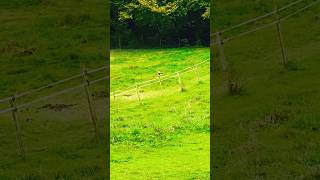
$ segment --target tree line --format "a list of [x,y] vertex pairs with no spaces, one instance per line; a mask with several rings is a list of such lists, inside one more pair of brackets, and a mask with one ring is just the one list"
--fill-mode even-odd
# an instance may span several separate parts
[[210,37],[209,4],[210,4],[209,0],[116,0],[111,3],[111,48],[147,48],[151,47],[156,48],[195,46],[209,46],[210,42]]

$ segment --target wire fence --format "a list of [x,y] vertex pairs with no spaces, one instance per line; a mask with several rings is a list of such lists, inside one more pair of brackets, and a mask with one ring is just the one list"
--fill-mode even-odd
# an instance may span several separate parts
[[[291,3],[280,8],[275,8],[275,10],[271,12],[244,22],[219,31],[219,30],[211,34],[211,38],[216,40],[214,44],[217,46],[218,50],[219,62],[222,70],[225,71],[228,69],[228,63],[225,58],[224,44],[228,43],[233,40],[246,36],[258,31],[265,29],[269,27],[275,26],[277,30],[277,38],[279,42],[281,50],[282,56],[282,63],[285,67],[288,62],[288,58],[286,53],[286,49],[284,45],[284,39],[283,34],[281,28],[281,23],[298,14],[318,4],[320,0],[315,0],[308,4],[303,4],[304,6],[297,9],[292,12],[290,12],[286,15],[282,16],[281,17],[280,12],[290,11],[290,7],[291,8],[299,4],[301,4],[306,1],[298,0]],[[273,22],[265,22],[261,25],[248,30],[244,32],[237,33],[227,37],[223,37],[223,34],[238,29],[243,26],[249,25],[263,20],[268,18],[269,21],[271,16],[275,16],[276,20],[271,19]]]
[[[163,90],[163,83],[174,79],[175,84],[179,84],[180,90],[183,91],[183,84],[181,78],[182,75],[190,72],[195,72],[195,76],[199,79],[199,69],[209,64],[210,60],[205,60],[199,63],[168,75],[163,76],[159,73],[157,78],[142,82],[121,90],[115,91],[108,95],[106,89],[109,78],[106,76],[107,66],[91,70],[87,70],[84,68],[82,73],[70,77],[47,85],[6,98],[0,99],[1,108],[0,113],[0,120],[12,119],[14,124],[14,130],[16,133],[16,139],[20,155],[25,158],[26,151],[24,138],[32,144],[37,144],[37,146],[42,146],[38,143],[40,137],[33,138],[24,134],[34,134],[34,126],[39,126],[35,129],[45,131],[49,128],[58,125],[46,126],[42,124],[49,124],[54,121],[61,120],[63,125],[68,120],[80,121],[79,126],[84,125],[80,128],[93,127],[88,130],[93,136],[96,142],[101,135],[101,126],[104,122],[106,115],[105,109],[109,100],[108,97],[113,97],[114,102],[117,98],[135,96],[137,100],[141,101],[144,93],[141,89],[151,86],[156,85]],[[287,15],[280,17],[278,12],[282,12],[300,3],[305,2],[302,0],[298,0],[283,7],[264,15],[211,34],[211,38],[216,37],[216,44],[219,49],[219,57],[222,68],[226,70],[228,66],[224,56],[223,44],[234,39],[239,38],[265,28],[273,26],[277,27],[277,33],[282,52],[283,64],[287,64],[287,58],[281,32],[280,23],[297,14],[317,4],[320,0],[315,1]],[[246,25],[262,20],[273,15],[279,16],[277,20],[252,29],[223,39],[222,35],[225,33]],[[6,124],[9,130],[13,125]],[[8,130],[7,133],[13,132]]]
[[[0,104],[8,104],[9,107],[0,110],[0,118],[1,122],[12,119],[14,126],[14,130],[6,132],[9,133],[15,130],[19,153],[24,159],[27,152],[33,152],[35,148],[30,148],[26,150],[26,146],[41,146],[41,143],[34,143],[42,140],[34,137],[34,128],[39,132],[53,131],[46,125],[48,124],[55,129],[58,123],[64,124],[67,127],[73,126],[83,126],[79,129],[83,129],[88,133],[81,134],[81,138],[85,134],[89,137],[94,137],[94,141],[98,142],[101,136],[107,114],[105,108],[107,107],[108,95],[106,90],[108,85],[106,83],[109,78],[106,74],[107,67],[90,70],[85,70],[81,73],[54,83],[21,93],[14,96],[1,99]],[[194,71],[198,79],[200,75],[198,71],[205,65],[209,65],[209,59],[199,63],[165,76],[159,75],[158,78],[149,80],[127,88],[122,90],[115,91],[111,93],[115,98],[124,97],[129,97],[133,93],[138,96],[139,102],[143,94],[141,90],[153,85],[158,84],[162,85],[167,82],[175,78],[179,78],[179,83],[181,90],[183,86],[181,75]],[[72,86],[66,88],[66,84]],[[6,123],[6,126],[13,126]],[[43,137],[44,140],[50,137]],[[92,133],[89,136],[88,132]],[[76,124],[71,122],[77,122]]]
[[[211,33],[212,47],[215,51],[210,62],[218,63],[219,66],[214,69],[211,87],[215,87],[212,96],[214,100],[211,110],[213,118],[211,122],[211,134],[214,134],[216,141],[225,142],[226,148],[222,149],[223,152],[228,152],[238,151],[240,146],[252,141],[249,137],[254,136],[261,143],[254,142],[255,145],[265,143],[272,139],[270,135],[275,132],[275,129],[279,130],[291,125],[298,118],[298,123],[302,123],[295,113],[297,107],[291,105],[295,98],[300,97],[304,103],[309,98],[315,98],[315,94],[311,96],[304,97],[302,92],[306,89],[318,89],[319,85],[313,80],[311,84],[309,80],[317,74],[319,52],[319,36],[320,28],[319,17],[320,1],[298,0],[274,11],[223,30],[217,30]],[[232,131],[235,127],[240,129],[237,131],[249,135],[240,142],[238,136],[230,136],[228,132],[236,134]],[[224,160],[220,161],[220,157],[215,154],[213,161],[219,161],[222,165],[227,159],[236,157],[231,155]],[[274,114],[286,114],[286,122],[280,122],[279,118]],[[223,172],[229,168],[235,166],[229,165],[216,170]],[[260,158],[264,155],[255,153],[261,151],[256,149],[253,156]],[[307,103],[301,106],[310,106],[311,112],[315,111],[312,103],[306,105]],[[278,147],[269,148],[266,152],[274,152]],[[228,142],[236,142],[231,149]],[[301,113],[304,116],[310,112],[308,111]],[[220,153],[217,151],[212,151],[212,153]],[[243,154],[249,153],[245,150]],[[226,154],[220,154],[221,157]]]
[[[32,90],[21,93],[11,97],[4,98],[0,100],[0,107],[7,107],[0,110],[0,118],[3,128],[0,134],[6,143],[0,143],[0,147],[10,142],[12,132],[16,132],[16,139],[18,146],[18,150],[21,157],[25,158],[27,152],[31,153],[40,149],[43,144],[48,145],[43,149],[51,149],[47,139],[51,139],[52,144],[66,140],[66,137],[71,136],[75,137],[69,139],[86,139],[89,141],[99,142],[102,136],[105,136],[105,130],[102,128],[106,126],[105,120],[107,116],[106,111],[108,97],[106,92],[107,82],[109,78],[106,74],[107,66],[91,70],[83,69],[82,73]],[[83,129],[83,131],[79,131],[66,132],[72,127],[79,129]],[[13,125],[7,122],[12,119]],[[54,140],[51,137],[61,137]],[[65,132],[61,132],[61,129],[68,130]],[[69,143],[60,143],[58,144],[71,144]],[[0,149],[9,148],[7,146]],[[8,150],[7,154],[12,154]]]
[[[112,92],[112,96],[113,96],[115,100],[115,97],[127,94],[131,92],[136,92],[137,90],[138,89],[156,84],[160,84],[160,87],[162,82],[175,78],[177,78],[181,79],[181,76],[183,74],[187,73],[191,71],[196,71],[203,66],[209,63],[209,59],[208,59],[206,60],[205,60],[192,66],[190,66],[186,68],[175,72],[169,75],[162,76],[161,74],[158,74],[157,78],[142,82],[135,85],[129,87],[123,90],[119,90]],[[182,86],[181,80],[179,82],[180,86]]]

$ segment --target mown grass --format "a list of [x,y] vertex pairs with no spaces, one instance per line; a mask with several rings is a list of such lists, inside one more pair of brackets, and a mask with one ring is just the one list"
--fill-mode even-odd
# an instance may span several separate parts
[[[106,65],[107,15],[107,1],[95,0],[70,0],[66,1],[60,0],[14,0],[10,1],[0,0],[0,77],[0,98],[7,97],[69,77],[80,72],[80,65],[84,64],[89,68],[96,68]],[[100,142],[96,144],[93,139],[93,133],[83,88],[75,91],[45,100],[23,109],[18,109],[17,116],[21,126],[22,136],[26,153],[26,159],[22,161],[17,148],[14,125],[10,113],[0,115],[0,179],[102,179],[106,177],[106,141],[104,141],[106,129],[105,99],[101,97],[94,99],[97,107]],[[40,96],[45,96],[60,89],[63,89],[72,85],[79,85],[81,78],[70,84],[64,84],[57,88],[50,88],[36,95],[16,100],[17,105]],[[53,105],[57,104],[70,105],[70,108],[64,108],[60,111],[43,107],[49,104]],[[100,83],[91,87],[92,93],[104,90],[107,84]],[[0,103],[1,109],[9,107],[9,102]]]
[[[319,121],[320,115],[318,109],[320,105],[320,85],[317,80],[320,76],[319,69],[320,65],[319,52],[320,24],[318,12],[320,7],[319,3],[311,9],[293,17],[281,24],[282,31],[289,61],[288,67],[283,67],[281,63],[281,53],[275,27],[268,28],[225,44],[226,59],[230,64],[241,85],[241,92],[230,96],[226,88],[225,80],[221,75],[220,71],[215,71],[214,81],[216,89],[215,99],[214,142],[214,175],[216,179],[319,179],[320,169],[319,142],[319,134],[320,126]],[[273,10],[274,5],[268,1],[244,1],[233,0],[228,2],[222,1],[216,1],[215,13],[217,17],[213,29],[222,29],[228,25],[240,23],[245,19],[249,19]],[[291,1],[278,1],[279,6]],[[301,6],[306,5],[312,1],[304,1]],[[246,28],[233,32],[238,33]],[[229,13],[225,13],[226,8]]]
[[[136,92],[126,93],[126,96],[117,96],[115,100],[111,99],[111,179],[209,179],[209,151],[210,147],[209,140],[209,63],[199,69],[199,83],[194,71],[189,72],[181,75],[184,89],[182,93],[176,78],[162,82],[163,90],[158,83],[141,89],[140,90],[141,101],[139,102]],[[111,52],[111,87],[112,91],[121,89],[133,85],[138,82],[144,81],[156,78],[155,74],[158,70],[168,75],[174,72],[201,62],[209,58],[209,48],[182,48],[180,49],[127,50],[116,50]]]

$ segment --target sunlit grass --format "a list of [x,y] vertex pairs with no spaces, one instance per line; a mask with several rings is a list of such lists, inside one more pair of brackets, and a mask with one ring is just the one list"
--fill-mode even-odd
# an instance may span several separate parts
[[[209,65],[208,63],[199,69],[200,82],[198,82],[195,72],[193,71],[180,75],[182,80],[185,91],[181,92],[178,82],[176,77],[168,81],[162,81],[163,90],[159,83],[141,89],[140,95],[141,101],[139,101],[135,91],[131,92],[131,96],[127,97],[117,96],[115,100],[111,99],[111,175],[112,179],[209,179],[209,150],[210,148],[209,137]],[[116,90],[127,87],[133,84],[137,81],[143,81],[155,78],[155,73],[159,70],[165,74],[169,74],[201,62],[209,57],[209,48],[183,48],[181,49],[128,50],[116,51],[112,52],[111,73],[112,83],[112,90]]]

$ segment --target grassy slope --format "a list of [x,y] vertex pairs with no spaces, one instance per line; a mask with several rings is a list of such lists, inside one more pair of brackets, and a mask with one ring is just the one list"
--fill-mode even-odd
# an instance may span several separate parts
[[[106,1],[96,0],[65,0],[0,0],[0,21],[1,25],[0,32],[0,97],[5,97],[16,92],[21,92],[53,82],[79,73],[79,68],[81,63],[87,64],[90,69],[105,65],[106,39],[106,29],[107,25],[106,18]],[[88,114],[83,89],[76,93],[63,95],[38,103],[24,111],[19,111],[18,115],[22,128],[24,142],[27,156],[26,161],[22,161],[18,156],[14,127],[10,114],[0,115],[0,179],[20,178],[29,179],[48,179],[85,178],[105,176],[105,141],[97,145],[92,142],[92,133],[90,121],[88,121]],[[49,103],[58,103],[71,104],[76,103],[76,107],[60,112],[55,112],[38,108]],[[106,107],[101,99],[96,101],[102,109],[98,109],[101,138],[104,136],[105,128],[103,120],[105,116],[103,108]],[[105,85],[100,84],[96,89],[104,89]],[[28,54],[32,48],[35,50],[32,54]],[[0,105],[0,107],[7,107],[7,103]],[[78,79],[75,83],[80,84]],[[47,95],[48,91],[42,93]]]
[[[88,0],[79,1],[73,0],[68,1],[38,0],[19,0],[10,1],[0,0],[0,6],[1,10],[0,15],[1,28],[0,33],[0,65],[1,69],[0,92],[0,97],[11,95],[16,92],[20,92],[28,89],[45,85],[51,82],[63,79],[79,72],[81,63],[86,64],[89,68],[98,67],[105,65],[106,39],[106,29],[107,25],[106,20],[106,2],[101,0],[88,1]],[[36,49],[32,55],[28,55],[24,50],[29,50],[32,48]]]
[[[297,179],[315,179],[319,178],[320,171],[319,167],[320,163],[319,148],[320,114],[318,110],[320,97],[319,71],[320,65],[319,53],[320,27],[319,14],[320,6],[319,4],[311,9],[281,24],[290,63],[289,68],[285,69],[281,66],[281,55],[274,27],[263,30],[246,37],[235,40],[225,45],[226,58],[230,62],[242,84],[243,91],[240,95],[230,96],[223,87],[223,83],[220,71],[215,71],[216,101],[215,100],[216,114],[215,123],[214,170],[216,179]],[[216,1],[215,14],[216,18],[213,29],[222,29],[228,25],[240,23],[244,20],[263,14],[267,11],[271,11],[273,6],[270,1],[248,1],[244,2],[239,0],[223,1]],[[269,120],[271,116],[275,117],[276,113],[278,117],[273,123]],[[283,1],[278,4],[283,4],[290,1]]]
[[[141,94],[142,101],[139,103],[134,93],[129,98],[121,97],[117,97],[116,101],[112,101],[111,108],[111,173],[112,179],[208,179],[209,174],[209,70],[208,64],[199,70],[201,83],[198,83],[194,72],[190,72],[182,75],[182,80],[186,89],[186,92],[180,92],[176,79],[169,81],[163,82],[164,91],[159,90],[159,84],[144,88]],[[111,87],[112,91],[133,85],[137,81],[144,81],[154,78],[154,74],[158,70],[167,74],[174,72],[200,62],[209,57],[209,50],[205,48],[186,48],[184,49],[148,50],[134,50],[112,51],[111,58]]]

